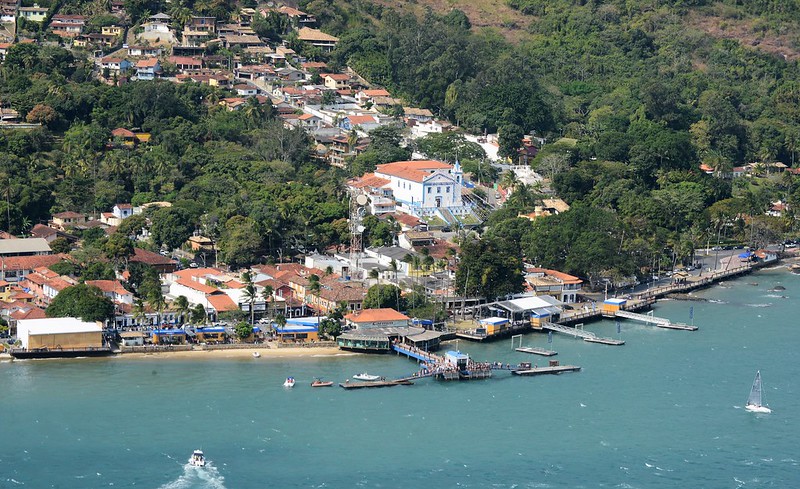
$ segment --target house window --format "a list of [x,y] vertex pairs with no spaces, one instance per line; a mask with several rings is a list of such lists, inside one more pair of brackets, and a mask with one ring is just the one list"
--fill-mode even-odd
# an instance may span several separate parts
[[431,187],[427,187],[427,193],[428,193],[430,194],[432,189]]
[[449,187],[451,186],[447,186],[446,189],[446,193],[450,193],[451,188]]
[[441,192],[441,187],[436,186],[438,187],[436,187],[437,192],[435,193],[440,194]]

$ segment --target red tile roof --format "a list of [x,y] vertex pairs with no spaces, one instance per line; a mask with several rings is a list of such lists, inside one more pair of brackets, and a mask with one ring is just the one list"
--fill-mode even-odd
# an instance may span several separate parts
[[112,136],[117,137],[130,138],[134,138],[135,134],[131,131],[127,129],[123,128],[117,128],[112,131]]
[[353,181],[352,181],[350,185],[356,188],[379,188],[389,184],[390,182],[389,180],[377,176],[373,173],[367,173],[361,177]]
[[88,285],[97,287],[104,292],[109,293],[116,293],[122,295],[131,293],[123,287],[122,283],[118,280],[89,280],[85,282]]
[[174,264],[174,261],[159,254],[138,248],[134,248],[134,256],[131,257],[129,261],[142,263],[150,265],[167,265]]
[[33,270],[40,267],[48,267],[53,265],[66,259],[66,255],[61,254],[55,255],[46,255],[20,256],[8,257],[4,258],[4,263],[5,269],[10,271],[29,270]]
[[404,161],[396,162],[380,165],[376,168],[376,173],[394,176],[411,181],[421,182],[430,175],[430,171],[439,169],[444,170],[448,170],[452,168],[449,164],[432,160],[416,160],[414,161]]
[[211,305],[217,312],[238,310],[239,308],[233,301],[229,296],[223,293],[217,293],[219,294],[208,295],[207,299]]
[[409,317],[391,308],[382,308],[380,309],[365,309],[357,313],[352,313],[345,316],[347,320],[358,323],[365,322],[375,322],[398,321],[409,320]]
[[176,281],[176,283],[191,289],[207,294],[211,294],[219,291],[219,289],[204,284],[194,280],[182,278]]
[[16,320],[27,319],[43,319],[47,317],[44,309],[37,307],[33,307],[27,311],[19,310],[13,312],[10,316],[11,318]]
[[359,116],[355,115],[347,116],[347,119],[350,121],[351,125],[372,124],[377,123],[373,116],[367,115],[361,115]]

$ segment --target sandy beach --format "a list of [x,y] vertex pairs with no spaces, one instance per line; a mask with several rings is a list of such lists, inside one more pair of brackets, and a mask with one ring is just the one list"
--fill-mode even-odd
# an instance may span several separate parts
[[[120,359],[183,359],[199,360],[206,359],[250,359],[254,361],[272,358],[328,357],[359,355],[356,353],[343,351],[336,347],[321,347],[307,348],[299,347],[297,348],[259,348],[237,349],[205,350],[177,351],[166,351],[151,353],[126,353],[115,356]],[[260,358],[253,358],[254,351],[260,353]]]

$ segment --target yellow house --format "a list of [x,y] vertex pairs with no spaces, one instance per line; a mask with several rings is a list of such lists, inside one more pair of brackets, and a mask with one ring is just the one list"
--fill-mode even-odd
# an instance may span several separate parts
[[224,327],[209,327],[205,328],[197,328],[196,333],[198,342],[207,343],[221,343],[225,341],[226,337],[226,332]]
[[101,28],[101,32],[103,35],[120,36],[123,34],[123,27],[119,26],[113,25],[111,26],[105,26]]
[[48,8],[40,7],[37,3],[32,7],[20,7],[18,11],[19,16],[25,19],[26,21],[41,22],[45,21],[48,13]]

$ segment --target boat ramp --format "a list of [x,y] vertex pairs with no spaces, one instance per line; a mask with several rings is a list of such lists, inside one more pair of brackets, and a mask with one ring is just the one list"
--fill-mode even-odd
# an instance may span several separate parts
[[555,323],[545,321],[541,323],[542,329],[572,336],[576,338],[580,337],[585,341],[592,343],[596,343],[616,346],[620,346],[626,343],[622,340],[602,337],[598,337],[595,333],[576,327],[571,327],[565,326]]
[[668,319],[654,316],[652,313],[646,314],[637,313],[625,310],[619,310],[615,312],[615,317],[635,320],[644,322],[660,328],[677,330],[694,331],[698,330],[698,326],[683,324],[685,323],[673,323]]

